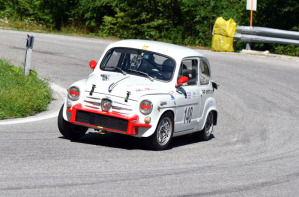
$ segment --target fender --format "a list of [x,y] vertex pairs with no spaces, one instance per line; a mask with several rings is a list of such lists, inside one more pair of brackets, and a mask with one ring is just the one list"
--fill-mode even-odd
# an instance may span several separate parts
[[[149,100],[152,102],[153,106],[153,111],[147,116],[151,117],[151,122],[152,128],[148,129],[140,128],[138,132],[138,137],[148,137],[152,135],[155,131],[158,123],[160,119],[163,114],[169,111],[175,114],[175,105],[173,100],[171,100],[171,95],[169,94],[151,94],[149,95],[145,95],[140,98],[138,102],[139,103],[143,100]],[[143,120],[146,116],[140,113],[141,114],[138,114],[140,118],[140,120]]]
[[[194,129],[198,131],[203,129],[209,112],[214,111],[215,111],[217,115],[216,117],[215,117],[217,121],[217,117],[218,115],[217,113],[216,102],[214,98],[212,97],[211,97],[207,99],[204,106],[204,109],[202,117],[201,116],[198,120],[198,124],[196,128]],[[214,119],[214,126],[216,122],[215,121]]]
[[64,102],[63,115],[64,120],[69,121],[70,121],[70,116],[68,116],[67,112],[67,108],[68,104],[71,104],[73,106],[81,102],[84,94],[85,86],[87,79],[84,79],[77,81],[73,83],[70,87],[73,86],[77,86],[80,90],[80,96],[78,100],[76,101],[70,101],[67,96]]

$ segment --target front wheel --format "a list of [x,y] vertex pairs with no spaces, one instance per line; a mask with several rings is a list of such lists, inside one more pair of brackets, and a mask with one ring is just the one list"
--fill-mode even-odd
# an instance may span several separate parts
[[211,113],[210,111],[207,117],[205,125],[203,129],[204,130],[199,131],[195,133],[194,134],[195,137],[200,140],[205,141],[209,140],[211,136],[213,129],[214,124],[213,123],[213,119],[214,119],[212,111]]
[[59,113],[58,118],[58,127],[61,134],[66,138],[72,140],[77,140],[83,136],[86,132],[88,128],[77,125],[72,124],[69,122],[64,120],[63,115],[63,109],[64,105],[62,105],[62,106]]
[[173,115],[170,113],[164,113],[160,119],[156,129],[155,133],[149,137],[145,139],[147,147],[154,150],[163,150],[167,148],[171,141],[173,134],[174,127],[173,120]]

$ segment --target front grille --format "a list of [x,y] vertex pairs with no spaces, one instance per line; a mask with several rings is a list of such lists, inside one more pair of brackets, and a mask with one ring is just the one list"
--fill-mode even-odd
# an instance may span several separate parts
[[118,118],[114,117],[97,114],[79,110],[77,110],[75,121],[79,123],[83,123],[91,125],[104,127],[116,130],[125,132],[127,131],[128,121],[128,120]]

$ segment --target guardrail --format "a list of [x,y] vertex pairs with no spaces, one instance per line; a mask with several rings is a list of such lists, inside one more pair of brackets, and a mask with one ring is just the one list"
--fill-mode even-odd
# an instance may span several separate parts
[[238,40],[250,43],[273,43],[286,44],[290,44],[299,45],[299,32],[282,30],[270,28],[258,27],[241,26],[237,26],[235,35],[234,36],[234,40]]

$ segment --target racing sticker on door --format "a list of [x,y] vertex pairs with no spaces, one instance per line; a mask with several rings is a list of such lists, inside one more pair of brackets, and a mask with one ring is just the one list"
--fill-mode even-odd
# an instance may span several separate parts
[[193,107],[194,106],[187,106],[186,108],[185,106],[184,115],[184,124],[190,124],[192,119]]

